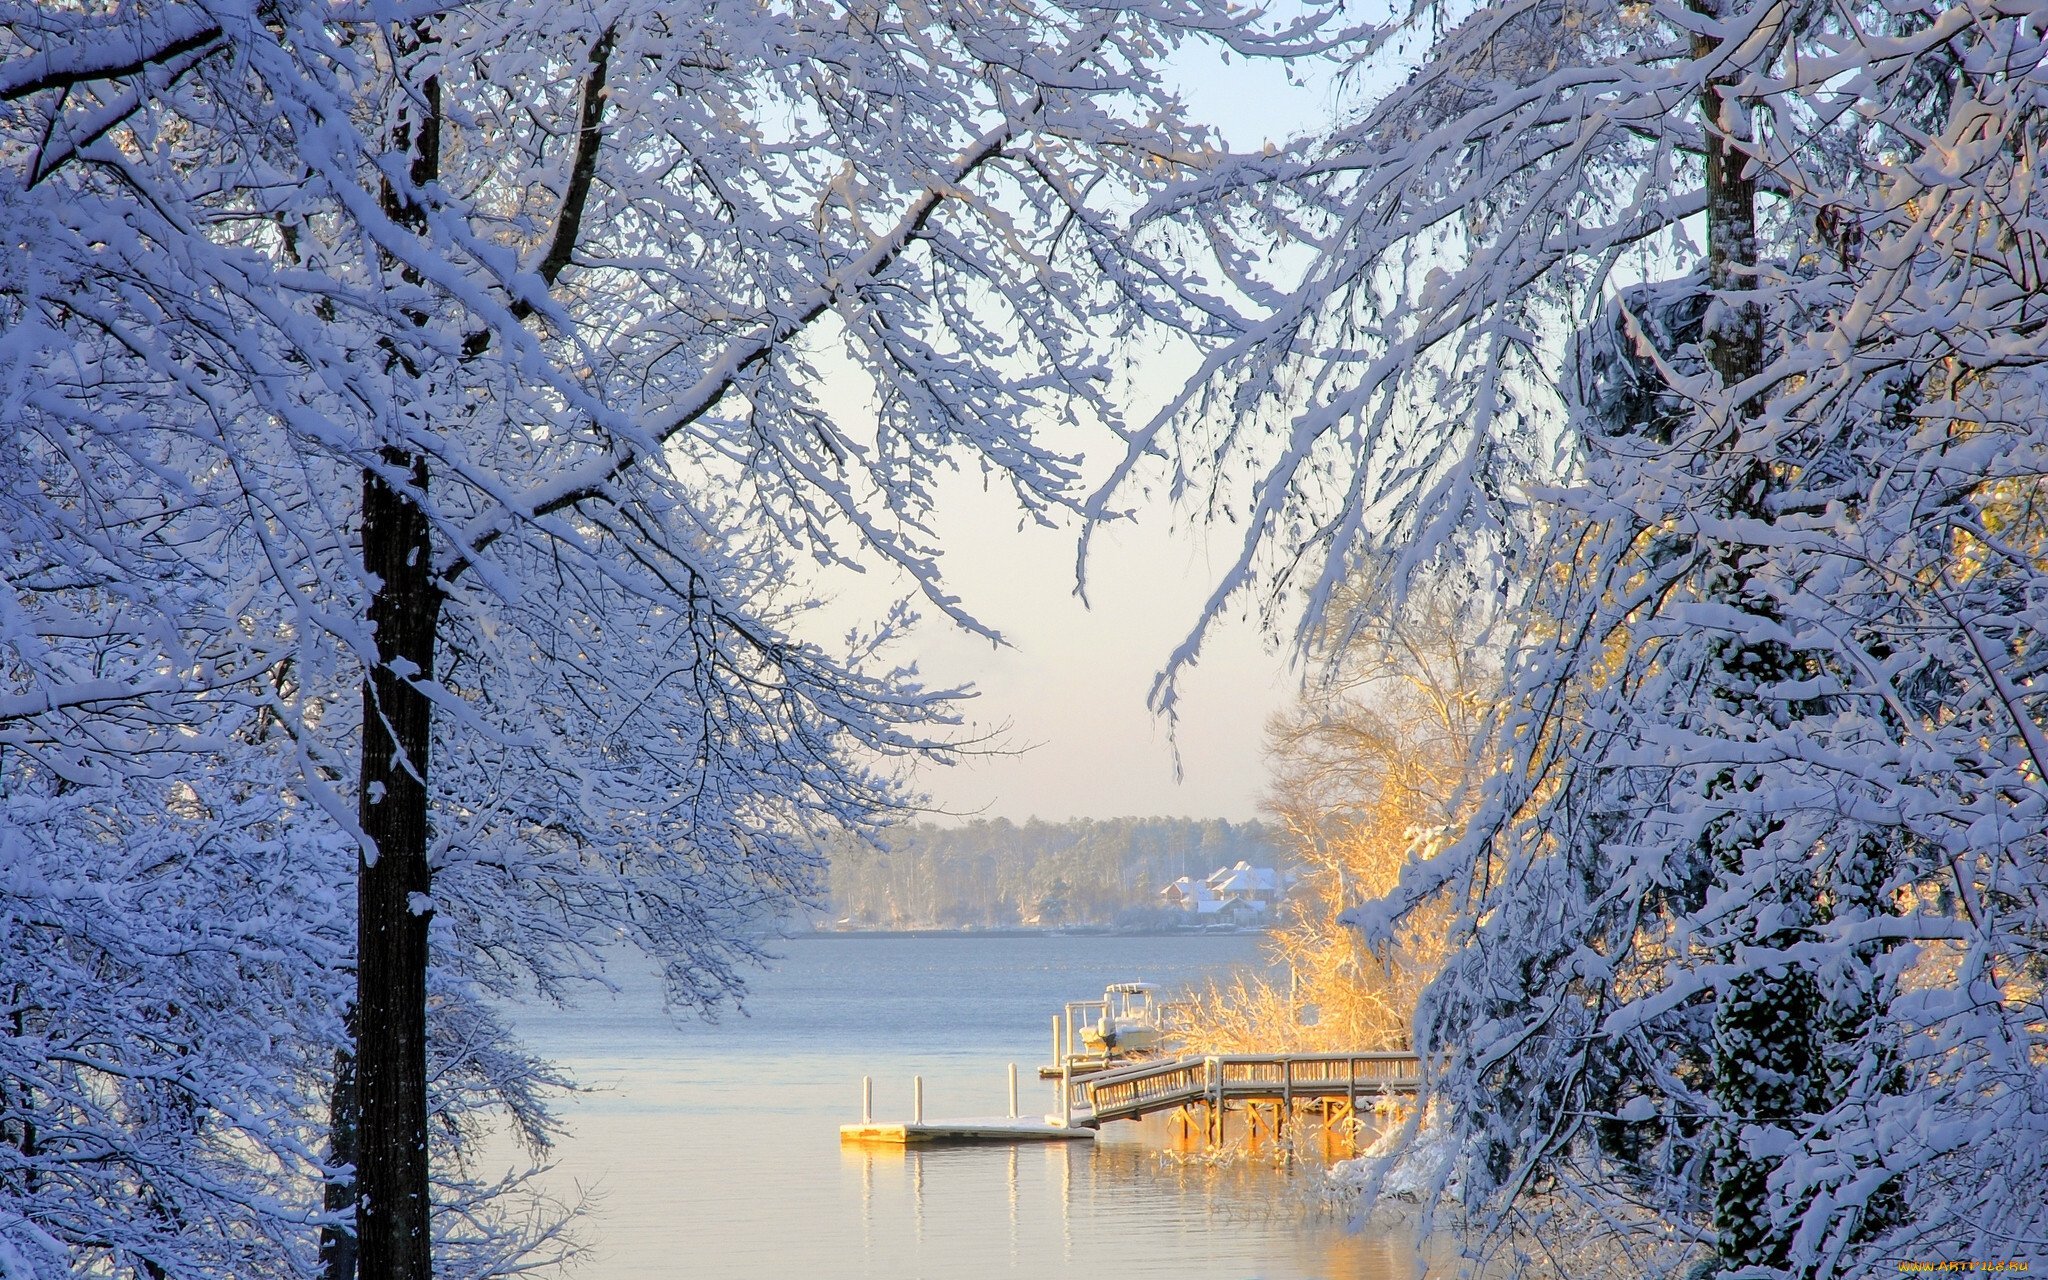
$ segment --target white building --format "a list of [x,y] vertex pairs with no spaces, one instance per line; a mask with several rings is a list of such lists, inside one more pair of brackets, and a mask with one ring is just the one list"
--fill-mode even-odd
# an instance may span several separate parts
[[1231,915],[1263,919],[1275,909],[1294,879],[1292,875],[1284,875],[1269,867],[1255,867],[1241,859],[1235,866],[1219,867],[1200,881],[1184,875],[1161,890],[1160,895],[1164,904],[1200,916]]

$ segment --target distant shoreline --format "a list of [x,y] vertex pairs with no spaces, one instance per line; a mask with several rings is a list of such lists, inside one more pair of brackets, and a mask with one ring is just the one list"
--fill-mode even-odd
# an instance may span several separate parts
[[1265,935],[1268,929],[1215,930],[1199,929],[1114,929],[1105,927],[1074,929],[990,928],[984,929],[946,929],[942,928],[889,930],[874,929],[793,931],[779,937],[788,940],[852,940],[906,938],[996,939],[1023,938],[1117,938],[1140,937],[1203,938],[1239,938]]

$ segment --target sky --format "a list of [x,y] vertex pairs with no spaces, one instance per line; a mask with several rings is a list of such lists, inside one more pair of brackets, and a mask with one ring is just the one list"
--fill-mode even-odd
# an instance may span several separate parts
[[[969,755],[950,767],[924,767],[915,779],[939,807],[961,817],[1047,818],[1165,815],[1242,820],[1255,816],[1264,787],[1263,732],[1268,716],[1294,702],[1300,683],[1282,646],[1266,644],[1257,626],[1240,618],[1227,624],[1207,642],[1197,667],[1184,679],[1179,722],[1174,732],[1145,705],[1155,676],[1195,622],[1227,548],[1156,503],[1133,523],[1100,532],[1091,551],[1088,606],[1074,594],[1075,532],[1018,527],[1016,516],[1000,497],[948,503],[939,522],[950,582],[966,607],[1009,642],[1002,648],[933,619],[922,626],[913,647],[922,672],[934,685],[972,681],[978,695],[962,709],[977,730],[996,733],[995,753]],[[1174,744],[1179,748],[1180,777],[1175,778]]]
[[[931,685],[973,683],[978,695],[963,708],[974,732],[995,734],[990,753],[967,756],[953,766],[921,766],[913,779],[941,812],[933,820],[1180,816],[1240,821],[1256,817],[1265,787],[1264,725],[1298,698],[1302,677],[1284,643],[1270,643],[1254,621],[1233,618],[1210,635],[1195,669],[1185,675],[1175,732],[1146,707],[1153,679],[1198,619],[1204,601],[1235,547],[1230,529],[1210,534],[1161,499],[1139,507],[1136,521],[1097,532],[1091,551],[1088,606],[1073,591],[1077,530],[1019,529],[1018,511],[1004,493],[983,491],[978,478],[962,478],[943,495],[936,522],[949,584],[967,610],[1009,642],[1001,648],[930,618],[904,651]],[[1214,122],[1233,146],[1254,147],[1330,123],[1336,104],[1328,76],[1294,84],[1277,68],[1186,64],[1175,68],[1193,115]],[[1103,471],[1113,459],[1091,455],[1088,471]]]

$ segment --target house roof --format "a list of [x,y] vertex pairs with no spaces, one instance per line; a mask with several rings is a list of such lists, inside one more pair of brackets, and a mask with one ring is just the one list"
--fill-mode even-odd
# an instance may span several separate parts
[[1213,900],[1215,895],[1209,884],[1184,876],[1159,890],[1162,896],[1176,896],[1180,898],[1201,901]]
[[1225,893],[1243,893],[1253,891],[1262,887],[1254,870],[1248,867],[1240,867],[1231,871],[1225,878],[1218,882],[1214,882],[1214,887],[1217,891]]

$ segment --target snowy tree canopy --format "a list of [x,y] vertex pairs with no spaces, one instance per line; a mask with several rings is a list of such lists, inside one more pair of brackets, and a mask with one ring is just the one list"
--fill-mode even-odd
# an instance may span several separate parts
[[[682,19],[626,3],[565,17],[547,4],[422,9],[423,43],[351,8],[179,5],[7,13],[11,225],[18,238],[5,339],[16,464],[10,544],[49,561],[10,575],[13,683],[0,732],[60,778],[98,780],[223,742],[193,727],[268,715],[290,726],[317,802],[351,828],[346,748],[356,729],[342,695],[375,648],[362,623],[363,569],[351,563],[354,476],[366,468],[402,485],[385,452],[431,459],[430,519],[455,666],[427,692],[474,749],[532,756],[580,703],[532,682],[584,682],[658,726],[687,754],[714,699],[692,682],[724,683],[723,731],[755,737],[692,765],[851,786],[861,805],[884,799],[850,762],[813,774],[842,735],[888,752],[927,743],[944,713],[902,681],[856,674],[880,635],[833,656],[789,638],[788,556],[855,556],[866,546],[911,569],[939,607],[968,616],[944,591],[922,519],[934,469],[978,455],[1037,507],[1073,501],[1072,461],[1033,446],[1029,424],[1046,412],[1114,417],[1094,345],[1149,317],[1209,325],[1202,287],[1128,231],[1125,215],[1166,166],[1204,155],[1205,139],[1176,125],[1151,66],[1190,31],[1254,51],[1308,52],[1315,44],[1190,4],[1054,10],[703,6]],[[814,366],[837,352],[869,369],[883,390],[873,431],[833,419]],[[397,146],[432,94],[443,122],[435,181],[414,188]],[[779,697],[747,692],[771,668]]]
[[2041,294],[2044,16],[2035,6],[1532,3],[1414,7],[1382,35],[1426,46],[1422,67],[1333,139],[1227,165],[1154,203],[1152,217],[1205,219],[1222,234],[1286,234],[1312,252],[1305,275],[1275,278],[1255,325],[1214,349],[1187,399],[1138,436],[1137,450],[1164,449],[1244,527],[1244,554],[1217,594],[1300,588],[1315,615],[1364,558],[1446,567],[1511,592],[1524,621],[1465,839],[1412,866],[1391,903],[1356,916],[1378,938],[1405,912],[1449,897],[1467,922],[1462,947],[1423,1006],[1419,1038],[1443,1056],[1439,1095],[1466,1158],[1444,1172],[1508,1248],[1617,1237],[1652,1271],[1675,1249],[1723,1275],[1855,1275],[1912,1258],[2026,1258],[2048,1245],[2043,841],[2048,729],[2039,681],[2044,574]]

